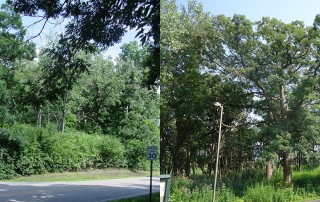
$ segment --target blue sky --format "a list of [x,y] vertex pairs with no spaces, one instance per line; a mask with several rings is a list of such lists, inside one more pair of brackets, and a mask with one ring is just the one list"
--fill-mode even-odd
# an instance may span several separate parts
[[[49,34],[60,33],[62,33],[64,29],[64,25],[65,25],[67,21],[65,21],[62,25],[58,26],[57,26],[52,23],[56,23],[56,20],[49,20],[45,27],[39,36],[33,39],[32,41],[37,44],[37,48],[38,48],[44,45],[45,45],[46,39]],[[123,43],[127,43],[131,41],[136,40],[135,36],[137,32],[134,30],[128,30],[128,31],[124,36],[122,39],[121,43],[117,44],[112,47],[109,47],[107,51],[103,54],[106,56],[110,56],[114,58],[121,52],[120,48]],[[34,26],[31,27],[27,29],[27,36],[30,37],[37,35],[41,30],[43,25],[44,20],[43,22],[38,23]],[[31,24],[42,18],[24,17],[22,17],[23,25],[26,27]],[[0,0],[0,4],[4,4],[6,0]]]
[[[242,14],[252,21],[257,21],[264,17],[276,18],[286,23],[289,23],[296,20],[304,21],[306,26],[312,26],[315,16],[320,13],[320,0],[197,0],[197,2],[201,2],[203,5],[204,11],[209,12],[214,15],[223,14],[231,18],[235,14]],[[187,0],[176,0],[177,5],[187,5]]]

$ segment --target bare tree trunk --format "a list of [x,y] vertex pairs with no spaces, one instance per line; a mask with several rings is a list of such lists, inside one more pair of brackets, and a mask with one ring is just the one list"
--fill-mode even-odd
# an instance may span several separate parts
[[284,183],[288,186],[292,184],[292,157],[290,153],[289,152],[285,152],[283,156],[283,179]]
[[61,131],[63,134],[65,129],[66,119],[65,121],[66,117],[67,105],[69,96],[69,92],[68,90],[65,94],[63,101],[63,106],[61,126]]
[[268,161],[266,167],[266,172],[267,180],[270,181],[271,181],[273,172],[273,166],[272,161]]
[[192,170],[192,174],[194,181],[195,179],[195,161],[193,157],[191,163]]
[[188,178],[190,176],[191,164],[191,153],[190,155],[191,151],[190,153],[190,148],[188,148],[187,155],[187,157],[184,168],[185,172],[185,174]]
[[47,108],[47,109],[47,127],[49,124],[50,119],[49,108]]
[[42,123],[42,106],[40,105],[38,109],[37,118],[37,126],[40,127],[41,127]]
[[210,151],[212,151],[211,155],[212,159],[211,157],[211,163],[208,164],[208,167],[209,177],[211,177],[213,166],[214,165],[215,165],[214,150],[215,148],[213,143],[212,145],[212,150]]
[[298,170],[301,171],[301,151],[298,155]]

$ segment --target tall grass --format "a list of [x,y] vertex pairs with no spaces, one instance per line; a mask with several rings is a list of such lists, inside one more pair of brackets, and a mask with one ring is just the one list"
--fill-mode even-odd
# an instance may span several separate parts
[[[274,173],[272,181],[267,182],[262,173],[253,171],[240,173],[231,173],[220,180],[217,192],[216,201],[219,202],[288,202],[299,201],[316,196],[320,196],[320,168],[311,170],[295,171],[293,174],[293,185],[289,187],[284,186],[282,182],[282,173],[278,172]],[[207,176],[199,175],[192,179],[184,177],[174,177],[172,183],[172,189],[170,199],[171,202],[177,202],[184,201],[189,202],[208,201],[212,201],[212,185],[213,179],[209,179]]]

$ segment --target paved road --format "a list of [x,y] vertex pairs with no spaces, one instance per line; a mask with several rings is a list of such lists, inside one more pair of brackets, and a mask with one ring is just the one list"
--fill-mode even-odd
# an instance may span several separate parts
[[[122,198],[147,194],[149,194],[150,178],[146,177],[141,178],[131,178],[111,180],[104,180],[80,182],[65,182],[43,183],[28,183],[0,182],[0,201],[3,202],[99,202],[110,201]],[[154,177],[153,180],[153,192],[159,192],[160,187],[159,178]]]

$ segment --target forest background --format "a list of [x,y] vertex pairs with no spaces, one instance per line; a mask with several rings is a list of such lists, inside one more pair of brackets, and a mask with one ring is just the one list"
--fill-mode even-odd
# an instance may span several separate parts
[[[131,5],[122,0],[117,4],[106,4],[102,1],[88,1],[81,3],[71,0],[67,5],[60,2],[53,2],[44,4],[40,2],[10,1],[1,5],[0,18],[0,137],[1,142],[0,153],[0,180],[22,175],[38,174],[47,172],[78,171],[83,169],[112,167],[147,170],[150,165],[145,156],[147,145],[159,145],[159,95],[157,88],[159,77],[157,61],[160,54],[156,54],[159,49],[159,3],[151,1],[131,1]],[[68,19],[63,33],[50,34],[45,44],[38,48],[32,41],[33,37],[25,37],[29,26],[22,24],[21,15],[41,18],[36,23],[43,25],[43,29],[50,19]],[[121,45],[121,52],[117,58],[109,58],[102,55],[102,51],[121,41],[122,36],[130,29],[137,30],[137,40]],[[159,169],[159,163],[155,162],[155,169]],[[39,35],[44,30],[40,29]]]
[[312,24],[307,25],[298,19],[286,22],[268,16],[253,20],[248,19],[245,15],[237,14],[229,17],[205,12],[208,8],[195,1],[188,1],[188,7],[178,7],[175,1],[161,1],[161,145],[161,173],[170,173],[174,176],[184,176],[174,178],[172,201],[210,201],[212,196],[211,192],[218,138],[220,110],[212,104],[217,101],[224,106],[221,149],[219,160],[220,201],[294,201],[313,196],[319,195],[319,144],[320,138],[319,115],[319,16],[314,14]]

